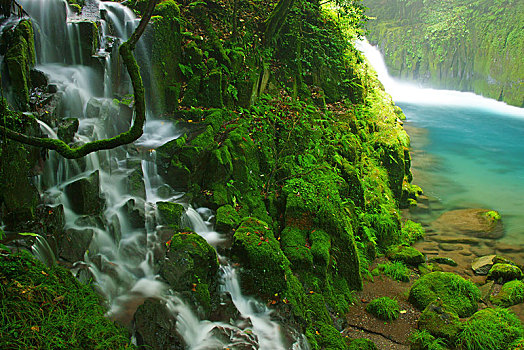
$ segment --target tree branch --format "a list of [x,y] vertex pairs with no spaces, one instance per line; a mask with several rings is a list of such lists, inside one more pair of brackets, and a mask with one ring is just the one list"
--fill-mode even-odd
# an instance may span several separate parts
[[0,130],[10,139],[29,145],[46,148],[55,151],[64,157],[71,159],[80,158],[90,153],[102,150],[110,149],[130,143],[136,140],[142,135],[146,117],[145,92],[138,64],[133,54],[134,49],[137,42],[145,30],[148,24],[158,0],[149,0],[147,8],[138,26],[129,39],[120,46],[119,52],[122,57],[124,65],[129,73],[134,92],[135,102],[135,117],[130,129],[112,138],[92,141],[76,148],[71,148],[63,140],[34,137],[22,134],[9,129],[4,126],[0,126]]

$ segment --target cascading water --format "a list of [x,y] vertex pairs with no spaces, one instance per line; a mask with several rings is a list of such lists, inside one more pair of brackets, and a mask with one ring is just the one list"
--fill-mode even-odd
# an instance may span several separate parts
[[[287,331],[294,340],[283,342],[281,325],[272,319],[272,312],[264,304],[242,294],[236,271],[224,257],[220,257],[223,293],[229,293],[243,319],[226,323],[199,320],[183,300],[169,291],[169,286],[159,279],[154,263],[155,253],[163,243],[157,231],[156,203],[160,201],[183,201],[183,193],[177,193],[164,182],[157,172],[154,149],[182,134],[172,122],[151,119],[149,114],[143,136],[133,145],[91,154],[79,161],[63,159],[51,151],[38,185],[48,206],[63,206],[66,222],[65,231],[88,240],[88,249],[74,266],[80,279],[92,276],[110,306],[108,316],[126,323],[130,322],[137,307],[147,298],[154,298],[163,302],[176,320],[177,329],[189,349],[212,349],[241,347],[245,349],[309,349],[305,336]],[[115,48],[119,42],[127,39],[137,24],[137,20],[130,10],[118,3],[87,0],[89,20],[100,20],[101,46],[94,55],[102,64],[104,71],[86,65],[81,52],[70,46],[70,42],[78,42],[78,26],[82,25],[82,18],[72,14],[64,0],[20,0],[21,4],[33,18],[38,45],[37,49],[38,69],[47,74],[50,83],[56,84],[62,103],[62,117],[79,118],[79,127],[73,142],[84,143],[94,139],[108,138],[127,129],[130,117],[122,124],[122,111],[112,100],[114,92],[122,96],[131,93],[128,79],[120,79],[122,69]],[[224,237],[212,229],[212,212],[206,209],[195,210],[186,204],[185,223],[215,247],[224,241]],[[74,189],[89,185],[96,194],[87,207],[79,207]],[[144,191],[132,190],[128,179],[138,172],[144,183]],[[57,132],[41,121],[42,131],[54,139]],[[148,55],[143,44],[138,55],[142,64]],[[220,337],[214,336],[216,328],[224,331]],[[98,203],[99,193],[104,203]]]

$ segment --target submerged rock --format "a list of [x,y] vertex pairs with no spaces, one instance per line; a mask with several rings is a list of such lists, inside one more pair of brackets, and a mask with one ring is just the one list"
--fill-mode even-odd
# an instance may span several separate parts
[[446,212],[444,213],[432,223],[432,227],[437,231],[445,233],[456,233],[481,238],[495,239],[500,238],[505,234],[500,216],[497,212],[486,209],[461,209]]

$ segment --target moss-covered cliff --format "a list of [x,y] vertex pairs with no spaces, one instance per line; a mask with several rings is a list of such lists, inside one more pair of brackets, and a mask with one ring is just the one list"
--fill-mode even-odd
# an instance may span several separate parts
[[369,8],[368,13],[373,19],[368,22],[368,39],[379,46],[384,55],[391,74],[396,77],[415,80],[434,87],[456,89],[464,91],[470,91],[520,107],[524,106],[524,62],[522,56],[524,49],[524,5],[523,1],[507,0],[463,0],[441,1],[365,0],[364,2]]

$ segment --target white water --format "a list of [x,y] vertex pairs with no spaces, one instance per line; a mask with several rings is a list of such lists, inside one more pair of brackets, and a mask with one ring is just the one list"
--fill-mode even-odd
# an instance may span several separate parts
[[[161,251],[164,243],[158,234],[159,228],[156,217],[156,203],[160,201],[181,201],[183,195],[170,188],[158,174],[155,159],[155,148],[181,135],[172,121],[152,120],[149,114],[143,136],[133,145],[91,154],[80,161],[64,159],[51,151],[38,185],[46,203],[53,206],[63,205],[66,222],[65,230],[90,230],[94,235],[83,260],[75,263],[76,269],[85,279],[86,271],[93,277],[99,290],[105,297],[109,306],[108,317],[128,323],[138,306],[147,298],[161,299],[177,321],[177,329],[189,349],[214,349],[241,346],[245,348],[276,350],[289,348],[296,349],[309,349],[305,337],[289,330],[296,340],[294,344],[283,344],[281,326],[272,319],[272,311],[263,304],[242,294],[236,271],[228,263],[226,258],[220,256],[223,292],[229,293],[242,318],[225,323],[200,320],[183,300],[169,291],[169,287],[159,278],[155,264],[155,252]],[[123,130],[117,129],[119,114],[112,104],[113,78],[120,68],[115,57],[118,53],[114,48],[110,54],[102,46],[96,54],[105,60],[105,72],[101,74],[92,68],[81,64],[63,65],[67,62],[84,63],[74,49],[68,49],[69,40],[77,34],[75,26],[69,25],[67,16],[72,16],[64,0],[20,0],[21,4],[35,19],[37,42],[38,69],[47,74],[51,83],[56,84],[64,102],[64,117],[80,118],[80,127],[73,141],[81,142],[110,137]],[[66,193],[66,188],[75,181],[97,175],[103,200],[103,216],[76,214]],[[106,45],[110,40],[104,36],[114,35],[120,42],[128,37],[137,23],[133,13],[119,3],[100,3],[100,8],[106,11],[107,22],[102,20],[102,44]],[[194,211],[188,204],[184,222],[215,247],[224,241],[224,237],[213,230],[211,222],[213,213],[204,207]],[[129,193],[129,176],[136,171],[142,172],[145,186],[145,196]],[[119,94],[130,94],[128,80],[124,79],[116,87]],[[54,139],[58,136],[53,128],[40,121],[42,131]],[[142,59],[148,59],[142,44]],[[229,336],[229,341],[223,341],[225,334]],[[90,0],[91,5],[99,3]]]
[[474,107],[503,113],[509,116],[524,118],[524,109],[508,105],[502,102],[487,98],[468,92],[462,92],[454,90],[443,90],[427,88],[423,88],[412,83],[402,82],[395,79],[390,76],[381,52],[375,47],[365,40],[355,42],[356,48],[363,52],[365,56],[371,64],[377,73],[379,79],[385,87],[386,92],[388,92],[396,103],[408,102],[424,105],[439,106],[444,105],[458,107]]

